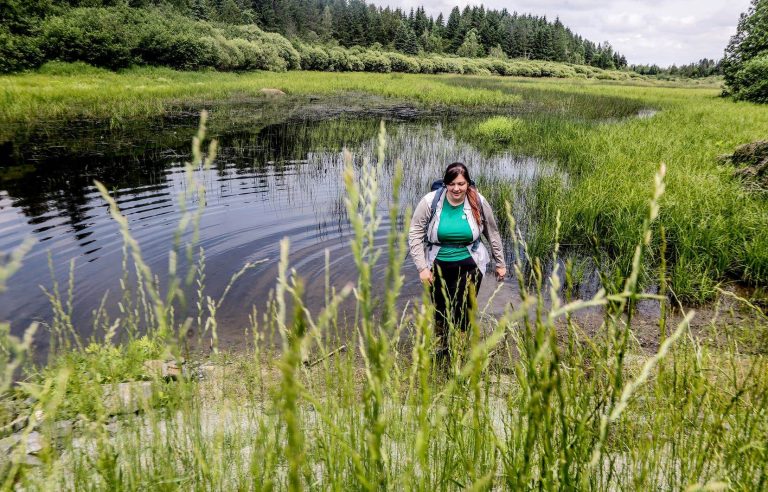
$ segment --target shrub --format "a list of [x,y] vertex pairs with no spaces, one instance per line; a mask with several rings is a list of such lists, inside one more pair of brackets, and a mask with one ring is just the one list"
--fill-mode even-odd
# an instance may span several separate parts
[[429,58],[424,58],[419,60],[420,68],[420,73],[431,74],[436,73],[437,66],[433,59]]
[[341,72],[353,70],[349,60],[350,55],[344,50],[337,48],[328,49],[328,54],[329,62],[327,70]]
[[236,70],[242,68],[244,64],[244,56],[237,46],[220,35],[218,35],[212,38],[214,41],[216,49],[216,63],[215,67],[220,70]]
[[44,58],[39,46],[39,41],[36,37],[26,36],[16,36],[4,29],[0,28],[0,73],[7,73],[14,72],[38,66]]
[[407,56],[399,53],[387,53],[390,63],[392,72],[419,73],[421,69],[418,61],[412,57]]
[[534,67],[532,65],[530,62],[515,61],[508,64],[508,75],[512,75],[526,77],[533,77],[540,76],[540,71]]
[[37,72],[44,75],[59,76],[89,75],[94,76],[112,73],[103,68],[95,67],[84,62],[72,62],[50,61],[45,63],[38,68]]
[[480,75],[490,75],[490,71],[481,64],[478,60],[468,59],[463,59],[463,74]]
[[158,31],[148,34],[141,42],[138,50],[145,63],[163,65],[186,70],[191,70],[218,65],[217,43],[210,37],[200,37],[190,33],[176,34]]
[[760,103],[768,103],[768,52],[745,63],[743,67],[735,73],[733,87],[737,87],[738,91],[734,93],[736,99]]
[[373,72],[388,73],[392,71],[390,60],[387,56],[377,52],[367,52],[363,51],[359,56],[365,68],[365,71]]
[[307,45],[301,45],[300,52],[300,65],[303,70],[315,70],[324,71],[329,69],[330,63],[330,59],[328,54],[323,48]]
[[[253,42],[260,50],[277,56],[282,59],[286,63],[280,63],[275,60],[271,60],[266,64],[270,66],[281,66],[283,70],[301,69],[302,65],[302,57],[298,50],[282,35],[275,33],[268,33],[260,29],[254,25],[227,25],[216,26],[216,30],[228,39],[232,40],[241,38]],[[207,25],[207,23],[200,22],[196,23],[202,25]]]
[[349,69],[353,71],[365,71],[365,66],[363,62],[359,56],[350,54],[347,57]]
[[241,38],[237,38],[229,41],[229,42],[241,55],[241,59],[240,64],[237,68],[244,70],[257,69],[261,68],[262,64],[260,61],[264,56],[263,51],[257,44]]
[[493,59],[489,60],[486,67],[492,72],[504,76],[513,74],[511,68],[507,62],[501,59]]
[[126,67],[140,61],[134,52],[139,42],[140,27],[146,20],[144,12],[131,9],[101,8],[76,8],[61,16],[47,19],[42,25],[42,41],[47,58],[68,61],[84,61],[88,63],[113,69]]
[[269,33],[263,32],[262,37],[259,41],[266,47],[274,51],[279,57],[285,61],[285,69],[292,70],[301,68],[301,59],[299,54],[296,50],[286,38],[276,33]]
[[431,59],[435,66],[435,73],[454,73],[459,74],[463,73],[463,66],[460,60],[455,58],[439,57],[433,57]]

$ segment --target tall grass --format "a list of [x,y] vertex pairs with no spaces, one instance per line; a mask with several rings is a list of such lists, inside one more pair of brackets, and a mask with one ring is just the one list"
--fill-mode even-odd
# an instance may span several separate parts
[[[87,396],[100,402],[103,390],[93,352],[73,348],[14,392],[34,402],[20,413],[29,415],[23,435],[38,431],[42,444],[35,460],[26,456],[26,439],[14,444],[8,460],[0,462],[3,489],[177,490],[432,489],[615,489],[760,490],[766,486],[768,468],[764,443],[768,435],[768,375],[764,353],[768,320],[757,310],[750,326],[729,326],[715,316],[697,333],[689,328],[693,313],[682,313],[656,353],[646,353],[634,340],[631,304],[643,299],[667,302],[663,297],[644,294],[637,289],[643,256],[653,245],[654,226],[663,216],[664,169],[656,173],[655,185],[646,187],[646,204],[629,274],[617,293],[599,292],[591,299],[573,298],[572,267],[561,272],[557,243],[552,252],[553,270],[547,276],[516,230],[514,217],[506,218],[520,253],[512,264],[523,300],[492,321],[473,312],[469,333],[452,333],[454,347],[462,347],[449,367],[433,364],[433,307],[425,290],[422,301],[400,314],[393,307],[401,284],[405,228],[392,228],[386,248],[380,250],[371,239],[381,221],[377,181],[383,169],[384,133],[382,128],[378,161],[346,169],[347,208],[354,235],[351,244],[359,274],[357,284],[337,290],[327,282],[326,308],[313,314],[303,306],[303,281],[288,263],[289,242],[283,241],[275,295],[268,312],[253,315],[253,345],[239,353],[214,355],[219,364],[200,382],[192,371],[175,383],[154,379],[152,397],[141,404],[139,415],[113,419],[101,403],[76,415],[66,412],[72,400]],[[177,315],[182,285],[169,281],[172,292],[146,291],[146,301],[133,304],[137,315],[113,321],[119,334],[133,318],[150,320],[150,339],[178,355],[176,334],[184,333],[190,321]],[[3,389],[11,385],[13,367],[28,348],[3,334]],[[572,315],[586,308],[602,308],[604,322],[595,336],[588,337]],[[142,265],[139,249],[123,226],[126,248],[141,285],[155,281]],[[345,328],[338,317],[341,301],[352,294],[358,313]],[[336,352],[333,334],[347,328],[348,351]],[[386,257],[387,273],[383,280],[371,277],[372,264]],[[145,357],[116,345],[112,359]],[[268,343],[272,327],[280,334],[282,349],[275,353]],[[372,285],[384,281],[388,292],[383,299],[374,298]],[[62,418],[74,418],[75,430],[62,433]],[[556,212],[554,238],[565,226]],[[396,201],[389,208],[393,220],[400,208]],[[80,366],[72,363],[71,353],[80,355]],[[2,279],[14,267],[4,263]],[[193,210],[182,221],[193,225]],[[4,391],[3,402],[17,401]],[[112,214],[120,222],[120,213],[113,205]],[[74,384],[91,388],[87,395]],[[190,277],[205,279],[200,270]]]

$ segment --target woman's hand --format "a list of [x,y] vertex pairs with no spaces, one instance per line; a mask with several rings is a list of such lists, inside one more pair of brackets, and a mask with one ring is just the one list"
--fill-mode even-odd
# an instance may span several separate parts
[[433,281],[433,275],[431,269],[427,268],[425,268],[419,272],[419,276],[420,280],[423,284],[431,284]]
[[506,268],[504,267],[497,267],[496,270],[496,275],[497,281],[503,281],[506,275]]

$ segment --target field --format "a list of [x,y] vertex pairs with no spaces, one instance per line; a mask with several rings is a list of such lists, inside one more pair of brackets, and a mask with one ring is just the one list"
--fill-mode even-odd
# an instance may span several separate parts
[[[167,286],[160,291],[124,218],[107,189],[100,190],[124,236],[126,287],[119,319],[98,319],[99,337],[89,342],[73,336],[66,285],[54,294],[51,334],[58,348],[47,366],[33,371],[23,383],[12,385],[29,343],[3,334],[0,422],[9,435],[9,460],[0,461],[4,488],[45,489],[53,483],[64,489],[333,489],[614,489],[761,490],[767,486],[768,376],[765,358],[768,320],[756,303],[768,279],[768,207],[761,192],[749,191],[717,157],[768,133],[768,111],[758,106],[721,99],[716,88],[572,80],[546,81],[500,77],[299,73],[215,74],[138,68],[117,74],[79,67],[70,74],[32,74],[3,77],[2,137],[54,120],[95,119],[114,125],[223,100],[259,98],[262,87],[279,88],[293,98],[317,94],[366,93],[469,114],[489,114],[484,123],[459,128],[458,133],[490,152],[506,149],[554,162],[562,173],[536,188],[536,229],[523,239],[515,234],[515,217],[502,220],[515,241],[514,275],[522,300],[499,318],[477,313],[470,332],[453,336],[454,356],[449,364],[432,359],[432,312],[427,298],[401,312],[396,307],[405,255],[403,230],[391,230],[386,249],[373,248],[374,231],[380,220],[380,165],[348,166],[344,176],[358,282],[339,290],[326,287],[326,308],[316,316],[303,309],[304,286],[286,259],[290,244],[285,241],[271,309],[254,315],[240,352],[216,351],[218,300],[205,294],[205,261],[194,243],[169,245],[176,256],[188,255],[189,271],[170,270]],[[641,301],[659,304],[657,349],[646,351],[635,338],[635,306]],[[587,300],[575,296],[576,258],[587,256],[600,268],[604,288]],[[202,191],[191,173],[180,230],[196,230]],[[143,367],[145,360],[185,358],[185,374],[173,381]],[[104,386],[133,380],[128,415],[118,417]],[[198,319],[173,318],[185,284],[197,288]],[[500,215],[514,191],[496,182],[483,184]],[[348,297],[358,306],[349,337],[337,306]],[[210,165],[216,150],[202,145],[203,131],[195,142],[195,165]],[[600,325],[587,333],[577,314],[596,307],[602,315]],[[0,279],[9,290],[21,251],[3,264]],[[395,224],[400,209],[396,171],[389,220]],[[752,300],[732,294],[732,284],[756,287]],[[372,266],[380,254],[387,266],[385,278],[372,278]],[[694,304],[703,304],[708,317],[691,329]],[[211,342],[210,361],[191,349]],[[372,283],[385,285],[385,297],[374,296]],[[117,346],[111,340],[126,333],[136,334]],[[190,345],[188,330],[199,338]]]

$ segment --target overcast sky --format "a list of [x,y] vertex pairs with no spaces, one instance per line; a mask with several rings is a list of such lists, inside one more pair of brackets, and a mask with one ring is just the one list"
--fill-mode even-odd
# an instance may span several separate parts
[[539,16],[546,15],[549,21],[558,16],[562,22],[574,32],[596,43],[608,40],[615,49],[625,55],[630,64],[657,64],[661,66],[688,64],[703,58],[720,59],[730,38],[735,32],[740,13],[748,9],[750,0],[570,0],[486,0],[482,1],[420,0],[372,0],[377,5],[403,8],[407,12],[413,7],[424,5],[428,15],[436,16],[442,11],[446,18],[453,6],[478,5],[483,4],[486,8],[499,9],[506,8],[509,12],[528,13]]

